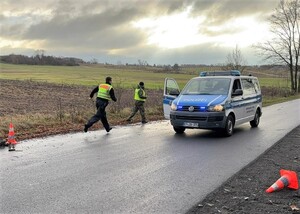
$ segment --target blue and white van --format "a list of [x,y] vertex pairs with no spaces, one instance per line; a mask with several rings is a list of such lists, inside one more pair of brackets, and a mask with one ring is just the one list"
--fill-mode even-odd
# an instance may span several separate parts
[[252,76],[241,76],[239,71],[233,70],[234,71],[212,72],[201,72],[199,77],[192,78],[186,85],[181,92],[176,81],[171,78],[166,78],[164,86],[164,96],[163,105],[164,115],[166,119],[170,119],[171,124],[176,133],[183,133],[187,129],[204,129],[221,130],[227,136],[232,136],[234,127],[247,122],[250,122],[251,127],[258,127],[262,113],[262,98],[261,91],[258,79]]

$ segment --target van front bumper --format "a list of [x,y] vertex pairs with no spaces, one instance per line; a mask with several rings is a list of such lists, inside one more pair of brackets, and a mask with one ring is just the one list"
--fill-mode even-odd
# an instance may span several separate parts
[[226,117],[225,112],[187,112],[171,111],[170,114],[170,118],[171,124],[175,127],[181,127],[199,129],[212,129],[225,128]]

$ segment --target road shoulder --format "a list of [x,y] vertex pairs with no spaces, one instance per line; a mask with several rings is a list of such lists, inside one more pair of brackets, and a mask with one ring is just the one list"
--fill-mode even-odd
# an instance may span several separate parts
[[276,192],[271,193],[267,193],[264,191],[280,178],[279,170],[283,169],[295,171],[298,175],[299,179],[300,171],[300,126],[298,126],[276,143],[269,149],[229,179],[213,192],[207,195],[205,199],[198,203],[187,212],[187,214],[218,213],[249,213],[253,214],[270,213],[279,213],[283,214],[288,213],[300,213],[300,211],[296,209],[300,207],[300,190],[293,190],[286,188]]

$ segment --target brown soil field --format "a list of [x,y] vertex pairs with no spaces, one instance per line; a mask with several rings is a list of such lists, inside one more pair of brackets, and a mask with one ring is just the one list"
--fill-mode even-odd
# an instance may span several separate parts
[[36,113],[47,114],[59,111],[60,106],[61,104],[61,108],[69,109],[73,107],[85,109],[91,109],[91,104],[82,99],[84,96],[87,97],[91,90],[87,87],[78,86],[62,85],[51,84],[46,82],[38,82],[26,80],[27,81],[9,80],[0,80],[0,97],[1,101],[0,110],[0,116],[8,115],[25,114]]
[[[14,125],[16,140],[22,140],[37,137],[41,137],[70,132],[82,131],[84,123],[94,114],[96,109],[94,101],[89,99],[90,93],[95,86],[90,87],[74,85],[57,84],[53,84],[45,82],[10,80],[6,80],[0,79],[0,138],[6,138],[8,134],[8,130],[9,122],[12,121]],[[129,115],[134,104],[133,95],[133,89],[124,89],[114,87],[115,92],[118,102],[111,102],[107,108],[108,120],[112,126],[125,124],[125,119]],[[148,120],[157,120],[163,118],[162,107],[162,90],[146,90],[148,98],[145,107]],[[102,128],[101,123],[96,123],[91,130]],[[139,122],[141,117],[137,114],[132,122]],[[41,121],[31,124],[37,118]]]

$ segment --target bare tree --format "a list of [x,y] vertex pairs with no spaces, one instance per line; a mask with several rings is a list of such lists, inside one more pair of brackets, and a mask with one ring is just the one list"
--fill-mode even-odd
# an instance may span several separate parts
[[175,63],[173,67],[174,72],[175,71],[179,71],[180,69],[179,65],[176,63]]
[[239,70],[241,73],[246,67],[246,61],[242,55],[241,51],[238,46],[237,44],[235,48],[231,53],[230,52],[227,56],[227,60],[225,64],[225,66],[223,66],[223,69],[228,70]]
[[148,65],[147,61],[139,59],[138,60],[138,65],[141,66],[147,66]]
[[98,64],[98,60],[96,58],[92,58],[90,61],[90,64]]
[[40,59],[44,57],[45,51],[46,50],[38,49],[36,50],[35,51],[35,56],[39,58]]
[[291,90],[294,92],[300,92],[300,74],[298,78],[299,65],[299,61],[300,39],[299,35],[300,33],[300,19],[299,15],[300,11],[300,4],[298,0],[281,0],[278,6],[272,15],[269,20],[270,24],[271,30],[273,37],[269,40],[254,46],[259,50],[261,54],[266,60],[270,60],[274,63],[285,64],[288,66],[291,80]]

